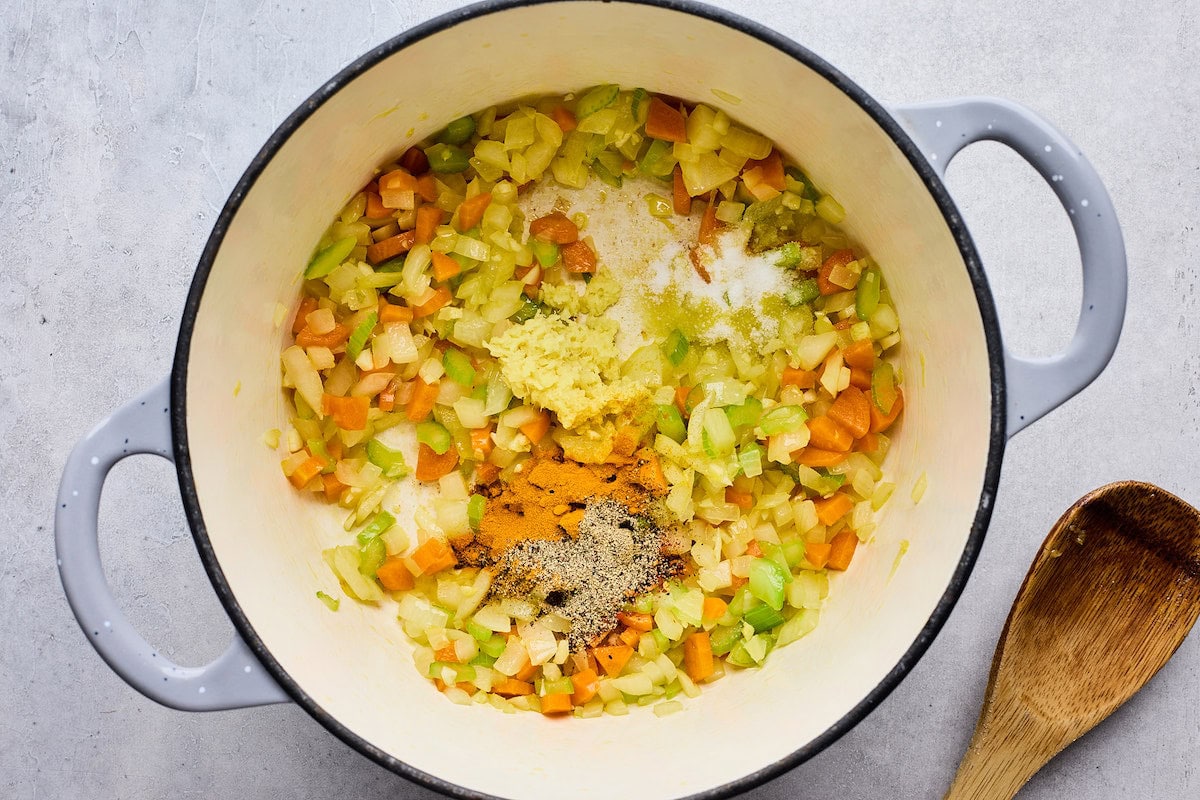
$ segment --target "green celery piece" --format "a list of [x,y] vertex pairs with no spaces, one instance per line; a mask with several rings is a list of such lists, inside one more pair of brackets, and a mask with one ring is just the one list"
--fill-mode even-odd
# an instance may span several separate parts
[[574,694],[574,685],[571,677],[563,677],[556,680],[549,681],[545,681],[544,686],[544,694]]
[[386,273],[397,273],[403,270],[404,265],[407,254],[403,254],[394,258],[390,259],[375,267],[375,272]]
[[403,478],[410,473],[401,451],[387,447],[376,439],[370,439],[367,444],[367,456],[369,461],[383,470],[384,476],[392,479]]
[[497,656],[492,656],[480,651],[468,663],[473,666],[492,667],[497,660]]
[[879,362],[872,373],[871,388],[872,399],[876,408],[883,414],[890,414],[898,395],[896,386],[894,369],[889,362]]
[[386,511],[379,511],[372,519],[359,533],[357,539],[362,546],[372,539],[379,536],[395,525],[396,519],[392,514]]
[[480,642],[478,646],[480,651],[494,658],[498,658],[503,652],[507,645],[507,641],[505,637],[497,634],[493,634],[490,639]]
[[470,526],[473,530],[478,531],[486,508],[486,498],[480,494],[473,494],[468,501],[468,519]]
[[604,84],[595,87],[582,95],[579,99],[576,109],[576,117],[580,120],[589,115],[608,107],[616,100],[619,93],[619,87],[614,84]]
[[447,376],[459,384],[469,388],[473,385],[476,372],[469,357],[459,349],[451,347],[446,350],[442,360]]
[[752,626],[757,633],[770,630],[783,623],[784,619],[780,612],[764,604],[751,609],[743,619]]
[[761,419],[763,405],[761,400],[750,395],[741,405],[725,407],[725,412],[732,427],[737,428],[757,425]]
[[465,116],[450,122],[438,137],[438,141],[451,145],[462,145],[469,141],[475,133],[476,125],[474,118],[470,116]]
[[338,611],[340,604],[340,600],[329,595],[322,591],[317,591],[316,594],[317,598],[332,611]]
[[748,585],[742,585],[735,593],[728,605],[728,612],[736,617],[742,617],[749,609],[759,605],[761,601],[751,595]]
[[528,243],[536,259],[543,268],[548,268],[553,266],[558,262],[560,254],[559,246],[551,242],[545,242],[539,239],[531,237]]
[[805,543],[802,539],[796,538],[783,543],[782,546],[782,551],[789,568],[794,568],[798,566],[805,557]]
[[781,405],[773,408],[762,415],[759,425],[765,435],[770,435],[793,432],[799,430],[805,423],[808,415],[800,405]]
[[630,100],[631,115],[638,125],[644,125],[649,106],[649,94],[644,88],[638,87],[633,90]]
[[489,629],[477,623],[473,619],[466,622],[466,631],[478,642],[487,642],[491,637],[493,632]]
[[476,671],[474,667],[469,664],[463,664],[455,662],[444,662],[436,661],[430,664],[428,677],[433,678],[441,678],[444,670],[448,669],[454,672],[455,678],[454,683],[475,681],[476,675]]
[[308,265],[304,273],[304,279],[320,278],[329,274],[347,258],[358,243],[356,237],[350,236],[338,240],[316,253]]
[[744,642],[738,641],[729,652],[726,658],[729,664],[744,668],[749,668],[757,666],[757,664],[746,650]]
[[670,176],[676,162],[672,153],[672,144],[666,141],[655,139],[651,143],[639,164],[639,171],[648,176],[661,178]]
[[727,654],[742,638],[742,625],[738,623],[731,626],[716,626],[710,633],[710,646],[714,654],[719,656]]
[[687,357],[690,347],[687,337],[679,329],[673,329],[663,344],[662,349],[664,354],[673,365],[678,366]]
[[524,298],[522,306],[515,313],[508,318],[519,325],[533,318],[541,311],[542,306],[537,302],[527,297]]
[[766,558],[756,558],[751,561],[748,584],[751,594],[775,611],[782,609],[785,597],[785,588],[791,577],[789,572],[773,560]]
[[378,316],[377,312],[372,312],[354,329],[347,343],[346,350],[347,356],[353,360],[357,359],[378,322]]
[[762,474],[765,450],[754,441],[741,447],[738,453],[739,468],[742,474],[752,477]]
[[856,290],[856,314],[862,320],[869,320],[879,305],[881,286],[881,277],[879,271],[873,267],[866,270],[860,277]]
[[654,596],[650,593],[645,593],[638,596],[633,603],[633,609],[635,612],[648,614],[654,612]]
[[673,404],[656,405],[656,423],[658,432],[680,443],[686,438],[687,432],[681,415],[677,407]]
[[432,171],[439,174],[460,173],[464,171],[470,166],[468,154],[461,148],[457,146],[443,143],[438,143],[424,150]]
[[322,467],[321,474],[332,474],[336,468],[336,464],[332,457],[328,452],[325,441],[318,439],[310,439],[306,443],[309,450],[312,455],[324,461],[325,465]]
[[446,453],[452,445],[452,437],[448,430],[441,424],[431,421],[424,421],[416,424],[416,435],[418,442],[429,446],[436,454],[441,455]]
[[386,548],[382,539],[377,535],[370,538],[359,547],[359,571],[369,578],[374,578],[378,568],[386,558]]

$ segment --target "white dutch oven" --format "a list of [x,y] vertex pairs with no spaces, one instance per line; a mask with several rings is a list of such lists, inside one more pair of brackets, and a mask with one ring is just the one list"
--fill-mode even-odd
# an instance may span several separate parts
[[[793,42],[737,17],[692,3],[488,2],[435,20],[376,48],[328,83],[284,122],[235,188],[206,246],[187,302],[171,379],[121,408],[78,445],[66,467],[55,529],[62,582],[84,632],[108,664],[138,690],[169,707],[202,711],[294,700],[337,736],[391,770],[451,795],[513,798],[726,796],[750,788],[809,758],[859,721],[893,689],[930,644],[959,595],[981,545],[993,504],[1005,439],[1086,386],[1104,368],[1115,346],[1124,314],[1126,277],[1122,238],[1106,191],[1074,146],[1043,120],[1009,102],[969,99],[888,110],[826,63]],[[649,714],[566,721],[452,705],[417,673],[393,611],[344,602],[338,615],[313,600],[314,587],[329,583],[319,550],[338,539],[338,521],[283,482],[276,454],[258,443],[262,431],[285,423],[277,367],[283,333],[270,324],[275,305],[294,301],[300,271],[327,222],[372,174],[373,167],[457,116],[523,96],[577,90],[603,81],[635,86],[714,105],[771,138],[846,206],[848,230],[883,264],[905,329],[906,414],[885,466],[906,488],[924,470],[930,490],[921,505],[895,501],[884,512],[874,545],[862,549],[849,573],[834,578],[827,610],[814,634],[773,654],[763,669],[734,673],[666,719]],[[972,242],[940,178],[956,151],[982,138],[1006,142],[1043,175],[1070,213],[1082,253],[1084,298],[1078,332],[1065,354],[1038,362],[1016,358],[1003,350],[995,309]],[[128,625],[104,583],[95,536],[100,487],[113,463],[134,452],[173,458],[197,548],[239,635],[220,659],[199,669],[172,665]],[[893,573],[901,539],[912,545]]]

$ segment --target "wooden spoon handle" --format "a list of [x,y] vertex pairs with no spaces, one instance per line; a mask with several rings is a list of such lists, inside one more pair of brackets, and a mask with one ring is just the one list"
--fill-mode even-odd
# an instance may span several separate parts
[[1045,721],[1025,708],[1010,706],[1006,708],[986,708],[944,800],[1011,800],[1031,777],[1068,743],[1060,733],[1050,728]]

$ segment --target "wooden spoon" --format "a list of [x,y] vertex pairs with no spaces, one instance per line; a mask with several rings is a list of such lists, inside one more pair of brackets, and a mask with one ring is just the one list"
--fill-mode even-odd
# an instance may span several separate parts
[[1055,754],[1098,724],[1132,696],[1170,659],[1200,615],[1200,511],[1153,484],[1120,481],[1093,491],[1069,509],[1051,531],[1024,581],[997,645],[979,722],[945,800],[1008,800]]

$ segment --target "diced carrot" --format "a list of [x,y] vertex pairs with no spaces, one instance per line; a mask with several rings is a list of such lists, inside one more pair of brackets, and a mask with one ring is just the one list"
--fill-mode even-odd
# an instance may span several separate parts
[[427,204],[416,208],[415,230],[415,244],[427,244],[433,241],[437,226],[441,224],[443,217],[443,211],[436,206]]
[[540,240],[561,245],[571,244],[577,241],[579,236],[579,230],[577,225],[562,213],[556,211],[534,220],[530,224],[530,235]]
[[490,426],[486,428],[473,429],[469,432],[473,453],[477,461],[484,461],[489,456],[495,446],[491,437],[492,429]]
[[337,479],[336,474],[321,475],[323,485],[323,491],[325,498],[328,502],[335,502],[340,499],[342,492],[347,487]]
[[463,200],[458,209],[459,231],[466,231],[479,225],[486,209],[491,202],[492,194],[488,192]]
[[294,316],[291,328],[293,335],[298,334],[306,328],[306,319],[307,315],[318,308],[318,302],[316,298],[305,296],[301,301]]
[[791,453],[792,461],[801,465],[813,468],[834,466],[842,462],[847,454],[841,452],[826,450],[814,447],[806,447]]
[[[518,671],[514,677],[522,681],[529,681],[533,679],[541,667],[528,663]],[[513,626],[513,631],[516,631],[516,625]]]
[[741,176],[746,189],[757,201],[764,202],[778,197],[781,193],[766,182],[763,168],[759,166],[750,166],[747,161],[748,168],[744,170]]
[[851,367],[850,384],[851,385],[863,390],[869,389],[871,385],[871,371],[857,367]]
[[534,690],[532,683],[522,681],[512,677],[506,677],[492,684],[491,692],[500,696],[509,697],[528,695],[532,694]]
[[300,464],[288,477],[289,480],[296,489],[303,489],[314,478],[319,474],[324,466],[324,462],[320,459],[311,455],[307,460]]
[[598,674],[593,668],[577,671],[571,678],[575,691],[571,698],[575,705],[583,705],[595,697],[598,692]]
[[842,452],[848,452],[853,444],[853,437],[848,430],[839,423],[827,416],[821,416],[810,419],[807,423],[810,433],[810,445],[818,449]]
[[657,97],[651,97],[645,125],[645,132],[648,137],[674,142],[685,143],[687,139],[686,122],[681,112]]
[[457,662],[459,661],[454,644],[451,642],[440,648],[436,649],[434,654],[435,660],[443,662]]
[[326,443],[326,448],[331,458],[335,461],[340,460],[343,456],[343,447],[341,439],[336,437]]
[[597,265],[597,255],[586,242],[580,240],[561,246],[560,253],[563,266],[568,272],[577,273],[594,273]]
[[869,403],[869,410],[871,418],[870,433],[880,433],[886,430],[893,424],[900,414],[904,404],[902,391],[897,387],[897,395],[890,413],[885,415],[880,411],[873,401]]
[[432,255],[432,262],[433,276],[436,282],[442,282],[448,280],[461,272],[461,265],[453,258],[445,253],[435,252]]
[[720,222],[716,219],[716,215],[715,197],[711,195],[700,222],[697,239],[698,243],[702,245],[713,245],[716,233],[720,227]]
[[753,539],[748,542],[747,547],[746,554],[752,557],[759,558],[763,556],[763,552],[757,540]]
[[658,455],[653,451],[648,449],[644,449],[637,454],[641,464],[637,473],[637,482],[644,488],[655,494],[665,491],[668,486]]
[[394,412],[396,398],[395,379],[377,396],[378,407],[381,411],[389,413]]
[[872,433],[867,433],[857,441],[854,448],[857,452],[870,453],[876,452],[879,448],[879,438],[878,434]]
[[732,487],[727,487],[725,491],[725,501],[737,506],[743,511],[748,511],[752,508],[754,503],[752,493],[739,491]]
[[828,562],[831,550],[831,545],[823,542],[807,542],[805,545],[805,558],[810,564],[818,569],[824,568]]
[[359,397],[339,397],[328,394],[323,394],[322,412],[330,415],[338,427],[344,430],[356,431],[365,429],[371,399],[365,396]]
[[848,386],[845,390],[841,391],[832,405],[826,412],[829,418],[840,424],[848,430],[853,438],[857,439],[868,433],[871,421],[870,410],[872,403],[860,388],[853,386]]
[[[376,576],[385,589],[392,591],[401,591],[412,589],[415,584],[413,576],[404,562],[403,558],[396,556],[388,557],[377,569]],[[438,660],[456,660],[458,658],[442,659],[439,654]]]
[[862,339],[851,344],[842,350],[844,362],[850,367],[870,370],[874,368],[876,359],[873,344],[870,339]]
[[854,555],[859,541],[856,533],[848,529],[844,529],[833,537],[830,543],[831,547],[831,553],[827,565],[828,569],[843,571],[848,568]]
[[541,711],[543,715],[559,714],[572,712],[573,707],[571,694],[561,693],[563,694],[548,694],[541,697]]
[[631,425],[625,425],[618,429],[614,438],[613,447],[613,451],[619,455],[626,456],[631,456],[638,447],[642,437],[642,430],[635,426]]
[[726,613],[729,605],[721,598],[706,596],[703,602],[702,618],[706,620],[720,620]]
[[453,300],[453,296],[449,289],[445,287],[437,287],[430,299],[420,305],[412,306],[414,318],[422,318],[430,316],[438,311],[447,305]]
[[379,323],[384,324],[403,322],[404,323],[411,322],[413,318],[413,313],[412,309],[405,306],[390,303],[385,300],[381,300],[378,311]]
[[379,176],[377,183],[381,193],[387,190],[416,191],[417,183],[415,176],[405,169],[400,168],[389,172],[383,175]]
[[364,216],[369,219],[383,219],[391,216],[391,210],[383,206],[381,197],[377,192],[369,191],[366,195],[366,203]]
[[710,637],[707,631],[695,631],[684,640],[684,664],[687,675],[695,682],[699,682],[711,676],[715,669]]
[[337,323],[332,331],[322,334],[314,334],[307,326],[298,333],[295,338],[296,344],[302,347],[326,347],[331,349],[343,344],[348,340],[351,333],[349,327]]
[[433,173],[420,176],[417,181],[417,195],[424,201],[428,203],[433,203],[437,201],[438,197],[437,179]]
[[413,175],[422,175],[429,171],[429,164],[428,159],[420,148],[416,147],[411,147],[403,153],[399,160],[400,165],[407,170]]
[[437,538],[429,538],[410,555],[413,561],[421,571],[420,575],[429,575],[454,566],[458,563],[453,551],[445,542]]
[[552,119],[556,122],[564,133],[568,133],[577,127],[577,122],[573,113],[568,109],[561,105],[557,105],[552,110],[551,115]]
[[482,462],[476,465],[475,480],[479,485],[486,486],[495,482],[498,478],[500,471],[500,467],[490,462]]
[[415,243],[415,231],[405,231],[396,235],[380,241],[368,247],[366,254],[368,262],[374,265],[409,251]]
[[853,253],[850,249],[844,249],[835,252],[826,259],[819,269],[817,277],[818,287],[821,295],[829,295],[845,291],[847,290],[829,281],[829,275],[836,266],[843,266],[855,260]]
[[816,507],[818,519],[822,525],[832,525],[852,510],[854,504],[848,495],[839,492],[827,499],[818,499],[814,501]]
[[609,677],[615,677],[619,675],[631,657],[634,651],[632,647],[625,645],[605,646],[593,648],[592,652],[600,666]]
[[790,385],[802,389],[810,389],[815,387],[817,382],[817,372],[787,367],[782,371],[781,381],[781,385],[786,386]]
[[407,419],[413,422],[419,422],[425,420],[432,410],[440,389],[439,382],[427,383],[418,376],[414,379],[413,392],[406,409]]
[[675,214],[686,216],[690,214],[692,209],[692,198],[687,190],[683,178],[681,168],[677,163],[673,171],[673,209]]
[[626,628],[618,634],[618,637],[623,643],[632,647],[636,647],[640,639],[641,634],[637,631],[629,628]]
[[780,153],[773,149],[766,159],[758,160],[750,160],[746,162],[745,169],[760,169],[760,181],[780,193],[786,189],[785,174]]
[[536,444],[544,437],[549,430],[551,421],[549,412],[543,409],[541,409],[533,420],[519,427],[520,432],[524,434],[532,443]]
[[675,389],[675,403],[682,416],[686,417],[689,415],[686,406],[686,401],[691,391],[691,387],[680,386]]
[[453,447],[448,448],[444,454],[438,454],[427,445],[422,443],[418,449],[418,459],[414,474],[417,479],[423,481],[435,481],[447,475],[454,470],[458,463],[458,451]]
[[639,632],[649,632],[653,627],[653,618],[649,613],[631,612],[618,612],[617,617],[618,621],[630,628]]

